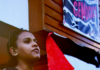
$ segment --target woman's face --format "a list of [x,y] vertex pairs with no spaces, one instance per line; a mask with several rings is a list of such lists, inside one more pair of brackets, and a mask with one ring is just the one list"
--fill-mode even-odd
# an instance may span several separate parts
[[37,41],[33,34],[29,32],[22,32],[18,37],[17,41],[16,41],[18,48],[17,47],[18,54],[18,58],[21,59],[32,60],[36,60],[40,58],[40,49],[38,45],[37,46]]

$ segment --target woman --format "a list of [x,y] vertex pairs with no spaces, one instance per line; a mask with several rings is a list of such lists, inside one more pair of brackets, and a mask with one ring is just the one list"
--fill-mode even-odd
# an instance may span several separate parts
[[15,31],[14,30],[11,34],[10,32],[10,37],[7,44],[7,48],[8,52],[10,55],[10,62],[9,60],[7,67],[9,67],[5,69],[7,70],[33,70],[33,66],[38,59],[39,61],[40,55],[40,49],[38,45],[37,46],[37,41],[33,34],[30,32],[26,30],[20,30],[22,29]]

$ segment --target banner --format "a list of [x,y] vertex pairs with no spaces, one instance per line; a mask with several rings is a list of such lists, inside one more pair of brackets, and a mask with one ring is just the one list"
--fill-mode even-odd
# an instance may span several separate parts
[[99,38],[100,40],[99,29],[99,17],[98,4],[98,0],[63,0],[63,24],[64,26],[69,28],[87,37],[95,41],[100,43],[100,42]]
[[100,70],[100,55],[96,52],[95,51],[84,46],[81,46],[77,44],[71,40],[67,38],[60,36],[59,37],[56,33],[56,35],[53,33],[49,33],[49,34],[46,41],[46,48],[47,54],[48,66],[48,70]]

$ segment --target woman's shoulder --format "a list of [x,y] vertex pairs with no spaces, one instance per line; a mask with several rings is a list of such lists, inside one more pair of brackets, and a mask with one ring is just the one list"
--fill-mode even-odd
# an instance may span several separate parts
[[14,67],[9,67],[7,68],[2,69],[5,70],[19,70]]

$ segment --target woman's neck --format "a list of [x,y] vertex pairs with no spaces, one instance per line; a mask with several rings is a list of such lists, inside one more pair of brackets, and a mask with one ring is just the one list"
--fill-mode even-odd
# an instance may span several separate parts
[[15,67],[19,70],[33,70],[33,67],[34,63],[26,61],[20,60],[19,59],[17,66]]

